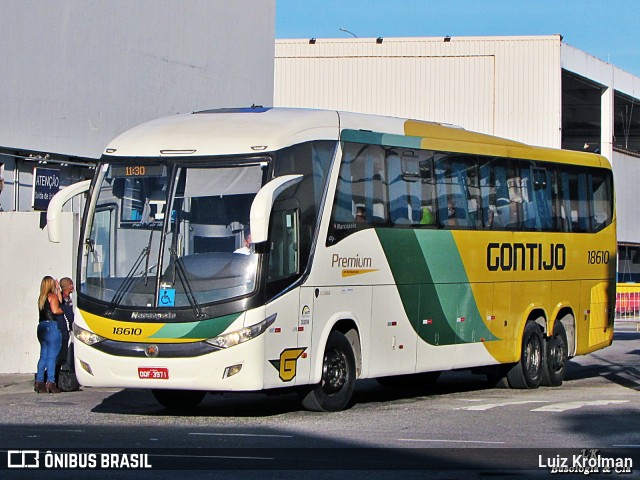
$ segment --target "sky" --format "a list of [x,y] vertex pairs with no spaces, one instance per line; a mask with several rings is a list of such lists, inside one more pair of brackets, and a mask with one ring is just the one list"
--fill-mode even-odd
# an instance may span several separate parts
[[345,0],[276,0],[276,38],[349,38],[354,36],[368,38],[386,37],[509,36],[562,34],[564,42],[628,72],[640,78],[640,0]]

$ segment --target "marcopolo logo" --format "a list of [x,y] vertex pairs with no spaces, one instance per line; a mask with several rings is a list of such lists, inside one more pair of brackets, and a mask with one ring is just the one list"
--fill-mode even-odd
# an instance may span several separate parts
[[159,321],[172,320],[176,318],[176,314],[172,312],[138,312],[136,311],[131,313],[131,320],[155,320]]

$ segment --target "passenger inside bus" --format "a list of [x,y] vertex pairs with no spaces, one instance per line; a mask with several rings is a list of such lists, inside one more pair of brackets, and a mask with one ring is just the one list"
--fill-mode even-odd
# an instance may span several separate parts
[[445,223],[445,225],[454,226],[456,226],[458,222],[457,221],[457,215],[456,208],[455,204],[453,200],[449,200],[447,206],[447,219]]
[[435,217],[432,212],[430,207],[426,206],[423,206],[421,210],[421,215],[420,224],[423,225],[434,225],[435,223]]

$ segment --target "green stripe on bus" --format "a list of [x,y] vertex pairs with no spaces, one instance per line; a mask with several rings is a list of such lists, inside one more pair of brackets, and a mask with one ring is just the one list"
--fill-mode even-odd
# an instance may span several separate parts
[[401,135],[389,134],[384,134],[375,132],[360,130],[354,130],[344,129],[341,134],[341,141],[369,144],[412,148],[417,149],[421,147],[421,138]]
[[423,340],[432,345],[448,345],[473,342],[496,340],[484,323],[480,314],[452,233],[447,231],[400,229],[375,229],[379,238],[392,272],[407,316],[410,320],[412,326]]
[[149,338],[178,339],[206,339],[216,337],[226,330],[242,313],[232,314],[207,320],[196,322],[168,324],[164,325],[161,329]]

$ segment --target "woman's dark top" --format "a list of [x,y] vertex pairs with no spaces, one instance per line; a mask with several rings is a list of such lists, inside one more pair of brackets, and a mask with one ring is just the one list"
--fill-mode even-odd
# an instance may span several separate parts
[[45,300],[44,308],[39,310],[39,320],[40,322],[45,321],[56,321],[56,317],[52,311],[50,303],[48,297],[46,301]]

